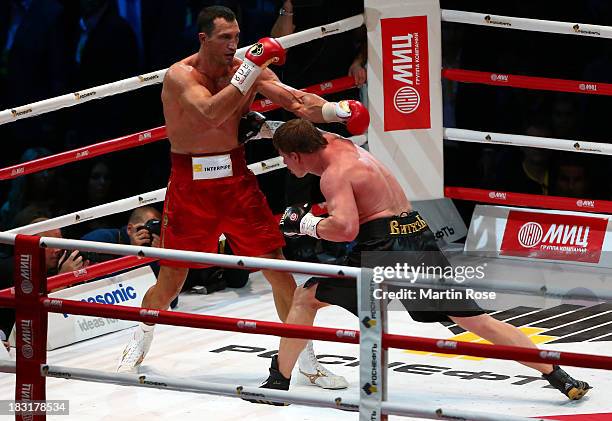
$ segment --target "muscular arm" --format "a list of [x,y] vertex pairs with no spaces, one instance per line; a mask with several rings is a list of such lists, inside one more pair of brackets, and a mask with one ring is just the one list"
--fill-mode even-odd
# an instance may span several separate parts
[[166,95],[173,95],[187,113],[196,117],[204,121],[209,125],[213,127],[217,127],[224,123],[226,119],[232,115],[240,105],[243,95],[232,85],[227,86],[217,93],[213,95],[208,89],[197,82],[198,81],[189,73],[197,71],[189,66],[177,64],[171,67],[167,73],[164,83],[164,88],[167,88]]
[[346,241],[353,241],[356,237],[359,231],[359,217],[351,182],[342,171],[334,170],[330,171],[328,170],[321,179],[321,191],[326,199],[329,217],[323,219],[317,226],[317,235],[321,238],[331,241],[341,242]]
[[256,86],[257,91],[272,101],[285,109],[294,113],[299,117],[303,118],[315,123],[324,123],[321,108],[327,101],[315,94],[307,93],[293,88],[282,83],[274,73],[267,68],[261,75]]

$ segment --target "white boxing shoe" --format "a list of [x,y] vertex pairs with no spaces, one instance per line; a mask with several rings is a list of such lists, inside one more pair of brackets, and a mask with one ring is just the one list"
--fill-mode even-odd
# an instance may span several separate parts
[[314,352],[312,341],[308,341],[307,345],[301,353],[298,359],[300,378],[307,381],[310,384],[318,386],[325,389],[344,389],[348,387],[348,381],[342,376],[336,375],[324,367],[318,361]]
[[154,325],[149,325],[141,323],[136,329],[132,338],[124,350],[121,359],[117,368],[117,373],[137,373],[142,362],[149,350],[153,339]]

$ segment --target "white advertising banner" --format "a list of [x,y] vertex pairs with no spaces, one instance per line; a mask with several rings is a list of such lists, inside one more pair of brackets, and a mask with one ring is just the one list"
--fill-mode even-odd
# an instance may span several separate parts
[[389,168],[397,178],[411,200],[423,200],[443,198],[443,152],[441,70],[441,22],[439,1],[435,0],[365,0],[366,22],[368,37],[368,106],[371,116],[371,123],[368,130],[368,139],[370,151]]
[[[49,294],[49,298],[58,298],[113,305],[140,307],[144,294],[156,281],[155,275],[149,266],[144,266],[115,276],[64,289]],[[47,344],[47,349],[51,350],[102,335],[135,326],[139,322],[101,317],[95,317],[54,313],[49,313]],[[14,329],[11,338],[11,343],[14,347]]]

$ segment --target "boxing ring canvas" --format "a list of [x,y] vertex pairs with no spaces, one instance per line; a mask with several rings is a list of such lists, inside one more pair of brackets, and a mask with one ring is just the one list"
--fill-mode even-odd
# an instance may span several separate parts
[[[528,416],[567,416],[559,419],[604,421],[608,417],[588,418],[585,414],[610,412],[609,394],[605,390],[612,390],[612,380],[606,371],[572,367],[572,372],[595,386],[594,391],[581,401],[570,402],[556,390],[545,388],[547,383],[538,377],[535,372],[515,362],[390,349],[389,355],[388,399],[398,402]],[[358,414],[331,409],[300,406],[276,407],[254,404],[234,398],[70,380],[47,378],[47,399],[70,399],[70,416],[48,416],[49,420],[175,420],[206,420],[225,421],[241,419],[264,420],[356,420]],[[151,351],[144,363],[141,372],[205,381],[258,386],[267,375],[270,358],[278,347],[278,337],[196,329],[159,325]],[[185,293],[180,296],[179,311],[277,321],[270,285],[257,272],[245,288],[218,292],[209,296]],[[48,352],[48,363],[113,372],[117,359],[133,330],[128,329]],[[358,345],[318,341],[315,346],[321,362],[338,374],[345,376],[350,383],[349,390],[327,391],[295,381],[291,390],[326,396],[356,397],[358,393]],[[413,322],[404,311],[389,311],[389,329],[391,333],[454,339],[456,327]],[[329,307],[320,310],[315,325],[358,329],[356,318],[341,308]],[[547,348],[612,356],[609,342],[578,342],[542,345]],[[15,376],[3,372],[0,376],[0,400],[14,397]],[[525,317],[536,314],[539,303],[527,300],[522,303],[525,313],[517,312],[513,317]],[[418,418],[390,416],[394,420],[409,420]]]

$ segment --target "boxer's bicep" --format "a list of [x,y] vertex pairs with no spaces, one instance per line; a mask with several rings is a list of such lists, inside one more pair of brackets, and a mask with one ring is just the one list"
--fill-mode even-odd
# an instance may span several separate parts
[[351,182],[341,173],[335,172],[335,174],[326,174],[321,180],[321,190],[326,200],[329,216],[319,223],[317,227],[317,232],[320,237],[333,241],[352,241],[356,236],[359,229],[359,219],[358,210]]

